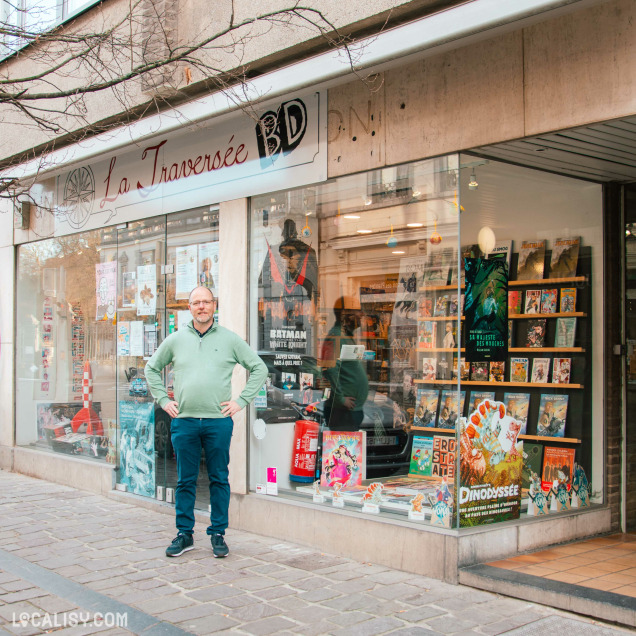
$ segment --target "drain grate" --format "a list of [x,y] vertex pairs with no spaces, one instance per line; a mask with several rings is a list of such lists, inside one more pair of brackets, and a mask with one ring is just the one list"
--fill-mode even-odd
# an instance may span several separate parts
[[506,635],[519,636],[543,636],[546,634],[559,634],[559,636],[610,636],[625,635],[626,631],[611,628],[606,626],[597,625],[558,616],[551,616],[533,622],[518,628],[505,632]]

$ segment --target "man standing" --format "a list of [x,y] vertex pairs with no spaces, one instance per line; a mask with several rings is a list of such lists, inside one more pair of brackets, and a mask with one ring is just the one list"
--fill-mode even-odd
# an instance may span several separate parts
[[[232,417],[253,400],[267,378],[267,367],[245,341],[233,332],[214,323],[216,302],[211,290],[206,287],[197,287],[190,293],[189,308],[194,320],[164,340],[145,367],[145,373],[150,391],[159,404],[173,419],[171,425],[171,437],[177,460],[176,523],[178,534],[166,551],[167,556],[176,557],[193,548],[194,508],[201,452],[204,448],[209,482],[211,513],[207,532],[210,536],[214,557],[225,557],[230,553],[223,536],[227,527],[230,492],[228,477],[229,452],[233,426]],[[240,396],[235,400],[231,400],[231,377],[237,363],[250,371],[250,377]],[[171,363],[174,370],[174,401],[168,396],[161,375],[163,368]]]

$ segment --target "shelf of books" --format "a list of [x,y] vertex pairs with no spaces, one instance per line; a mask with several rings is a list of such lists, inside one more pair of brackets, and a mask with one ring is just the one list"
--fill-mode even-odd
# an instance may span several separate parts
[[[508,282],[508,345],[506,361],[467,362],[464,358],[465,331],[468,327],[463,317],[465,283],[419,287],[417,356],[419,377],[413,380],[416,387],[416,402],[411,430],[416,436],[453,435],[462,417],[469,418],[483,400],[500,401],[505,405],[506,413],[521,423],[518,439],[524,441],[524,487],[528,488],[526,459],[545,484],[550,481],[550,467],[561,461],[561,467],[573,467],[575,461],[589,471],[591,467],[591,394],[592,379],[591,366],[592,306],[591,299],[592,247],[581,246],[579,237],[551,241],[539,240],[522,242],[517,252],[512,250],[512,241],[505,242],[497,255],[507,259],[510,274]],[[478,246],[462,248],[463,256],[479,254]],[[448,277],[449,282],[458,279],[452,271]]]

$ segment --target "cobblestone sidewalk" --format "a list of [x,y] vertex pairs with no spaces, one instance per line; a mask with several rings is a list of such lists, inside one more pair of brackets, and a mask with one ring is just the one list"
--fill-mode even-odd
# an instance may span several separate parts
[[163,554],[175,533],[172,517],[124,502],[0,470],[0,633],[28,635],[53,631],[57,634],[196,634],[229,633],[259,635],[279,634],[368,636],[378,634],[500,634],[535,625],[541,634],[540,624],[548,618],[561,620],[586,634],[625,634],[624,630],[603,625],[548,608],[367,563],[357,562],[261,536],[229,529],[227,535],[230,557],[214,560],[204,529],[197,528],[194,550],[172,560]]

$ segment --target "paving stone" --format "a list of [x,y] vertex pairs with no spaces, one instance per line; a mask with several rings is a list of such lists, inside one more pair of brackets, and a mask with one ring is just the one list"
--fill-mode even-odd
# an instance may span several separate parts
[[422,627],[418,626],[408,626],[391,632],[391,635],[408,636],[445,636],[440,632],[439,632]]
[[145,600],[135,604],[137,608],[146,613],[153,614],[193,605],[197,602],[180,594],[172,596]]
[[370,613],[359,611],[350,611],[339,613],[331,617],[329,620],[333,625],[331,629],[339,628],[350,626],[374,618]]
[[353,594],[351,595],[345,595],[339,598],[328,600],[322,603],[324,605],[343,612],[355,610],[361,610],[375,607],[379,604],[377,600],[362,594]]
[[228,609],[228,616],[242,623],[256,621],[270,617],[280,615],[282,610],[272,605],[264,603],[251,603],[239,608]]
[[329,587],[339,593],[344,594],[363,592],[376,588],[376,583],[365,578],[364,579],[350,580],[346,582],[330,585]]
[[54,596],[45,596],[33,600],[32,603],[45,612],[52,613],[50,614],[66,612],[77,609],[77,605],[65,599]]
[[248,624],[250,626],[243,626],[242,631],[255,636],[264,636],[276,633],[282,630],[294,628],[298,626],[288,619],[276,616],[268,618]]
[[236,580],[234,584],[237,588],[249,591],[255,591],[260,590],[278,585],[277,581],[265,577],[257,576],[253,577],[249,577]]
[[399,620],[389,617],[376,618],[341,629],[334,631],[333,634],[339,636],[373,636],[377,634],[382,634],[402,627],[403,625]]
[[47,592],[38,588],[31,588],[19,591],[6,594],[1,597],[3,601],[10,604],[15,603],[22,601],[31,599],[35,599],[42,596],[46,596]]
[[368,580],[378,583],[387,585],[396,583],[405,582],[411,583],[412,574],[396,570],[388,570],[390,571],[381,572],[376,574],[368,575]]
[[242,594],[244,595],[235,596],[222,599],[219,599],[216,603],[223,608],[228,608],[224,610],[243,607],[254,604],[257,601],[251,596],[247,594]]
[[450,615],[429,619],[425,621],[427,627],[445,634],[454,634],[461,631],[471,630],[477,624],[473,622],[464,620],[460,620]]
[[390,585],[381,586],[369,592],[370,595],[385,599],[390,599],[403,598],[411,595],[417,591],[417,588],[403,583],[398,583]]
[[400,612],[397,616],[402,620],[413,623],[417,623],[436,616],[440,616],[446,614],[445,610],[439,608],[428,606],[423,606],[421,607],[415,608]]
[[280,586],[279,586],[257,591],[253,592],[254,596],[264,600],[271,600],[297,594],[297,591],[285,586]]
[[311,590],[307,592],[304,592],[299,595],[302,599],[308,602],[320,602],[326,600],[331,599],[342,596],[342,594],[335,590],[327,588],[320,588],[315,590]]
[[237,622],[225,616],[208,616],[200,618],[193,619],[180,623],[178,626],[187,631],[194,634],[204,635],[232,629],[233,627],[237,626]]
[[244,593],[239,589],[224,585],[218,585],[216,586],[208,587],[198,590],[188,592],[186,596],[201,602],[213,601],[238,595]]
[[169,610],[165,612],[160,612],[156,615],[162,620],[174,624],[193,619],[226,613],[224,609],[212,603],[205,603]]
[[285,617],[290,619],[298,623],[309,623],[309,624],[327,619],[333,616],[337,613],[336,610],[322,606],[311,606],[295,609],[288,609],[285,613]]

